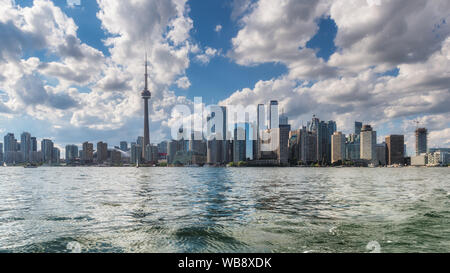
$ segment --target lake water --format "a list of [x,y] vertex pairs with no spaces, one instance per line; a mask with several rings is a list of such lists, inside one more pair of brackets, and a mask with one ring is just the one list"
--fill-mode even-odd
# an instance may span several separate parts
[[14,168],[0,168],[0,252],[238,252],[367,252],[371,250],[385,252],[450,252],[450,168],[404,168],[400,169],[338,168],[84,168],[43,168],[36,169]]

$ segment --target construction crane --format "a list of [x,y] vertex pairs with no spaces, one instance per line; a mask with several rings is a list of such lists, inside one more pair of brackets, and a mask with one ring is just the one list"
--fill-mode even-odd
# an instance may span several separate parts
[[418,129],[420,124],[420,121],[416,120],[412,121],[416,124],[416,129]]

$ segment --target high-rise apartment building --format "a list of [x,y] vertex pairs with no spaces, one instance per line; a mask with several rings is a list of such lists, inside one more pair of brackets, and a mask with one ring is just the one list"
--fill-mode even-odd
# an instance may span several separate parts
[[331,163],[342,162],[345,160],[345,153],[346,149],[345,146],[346,140],[345,135],[340,132],[336,132],[332,135],[331,148],[332,146],[331,151],[332,152],[331,159]]
[[354,131],[355,135],[359,136],[362,130],[363,124],[362,122],[357,122],[356,120],[355,125],[355,129]]
[[125,141],[121,141],[120,144],[120,150],[124,151],[122,152],[127,152],[128,150],[128,143]]
[[23,161],[27,163],[28,162],[30,162],[30,152],[32,151],[32,147],[31,134],[26,132],[25,132],[21,134],[21,141],[20,152],[22,153]]
[[387,148],[386,143],[382,143],[380,144],[376,144],[376,160],[375,165],[383,166],[387,165],[387,152],[386,154]]
[[275,129],[279,128],[279,110],[278,101],[274,100],[272,100],[271,102],[270,100],[269,113],[269,129]]
[[52,152],[52,164],[54,164],[59,165],[60,163],[60,149],[55,147],[53,147]]
[[289,134],[291,130],[291,126],[289,125],[279,125],[279,131],[278,129],[279,135],[279,146],[277,150],[278,159],[280,164],[283,165],[287,165],[289,161]]
[[386,138],[386,146],[387,162],[385,162],[389,165],[396,165],[394,164],[403,165],[404,163],[404,135],[391,135],[387,137]]
[[372,127],[369,125],[364,125],[361,132],[360,137],[360,158],[366,160],[370,163],[375,164],[377,164],[376,147],[377,136],[376,131],[373,131]]
[[67,145],[65,148],[65,153],[66,163],[69,164],[73,164],[78,156],[79,152],[78,146],[74,145]]
[[247,160],[246,159],[246,133],[245,124],[235,124],[234,132],[233,145],[233,162],[236,163]]
[[48,139],[44,139],[41,141],[41,145],[42,159],[45,164],[52,164],[53,162],[53,151],[54,145],[52,141]]
[[88,142],[84,142],[82,145],[82,156],[81,160],[83,164],[92,164],[94,159],[94,144]]
[[106,162],[108,159],[108,144],[103,142],[98,142],[97,145],[97,162],[98,164],[102,164]]
[[419,128],[415,131],[416,143],[416,155],[420,155],[426,153],[427,153],[427,140],[428,130],[425,128]]

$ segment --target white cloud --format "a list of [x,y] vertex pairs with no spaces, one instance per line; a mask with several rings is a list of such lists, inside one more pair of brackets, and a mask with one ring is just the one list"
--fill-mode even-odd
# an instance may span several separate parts
[[195,57],[197,61],[201,63],[202,64],[208,64],[212,58],[218,55],[219,53],[219,51],[218,50],[213,48],[207,47],[203,54],[200,54]]
[[215,30],[215,32],[219,32],[217,33],[221,32],[222,28],[222,25],[216,25]]
[[184,77],[179,78],[176,83],[177,83],[177,86],[182,89],[188,89],[191,85],[190,81],[189,81],[188,77],[184,76]]

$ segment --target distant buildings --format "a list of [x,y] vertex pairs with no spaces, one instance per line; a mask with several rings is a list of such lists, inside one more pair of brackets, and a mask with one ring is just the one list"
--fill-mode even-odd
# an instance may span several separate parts
[[41,141],[41,147],[43,162],[45,164],[51,165],[53,162],[53,151],[54,145],[52,141],[48,139],[45,139]]
[[387,150],[386,143],[382,143],[380,144],[376,144],[376,161],[375,165],[382,166],[386,166],[387,164],[387,158],[386,160],[387,155],[386,150]]
[[346,152],[345,145],[346,141],[345,140],[345,135],[340,132],[335,132],[332,136],[331,146],[332,158],[331,163],[343,162],[345,159],[345,150]]
[[390,165],[403,165],[404,163],[404,156],[405,158],[404,151],[404,136],[402,135],[391,135],[387,137],[386,138],[386,144],[387,164]]
[[82,164],[86,164],[88,165],[93,163],[94,161],[94,146],[93,144],[88,142],[84,142],[82,145],[82,147],[81,156],[80,156]]
[[123,152],[127,152],[128,150],[128,143],[125,141],[121,141],[120,144],[120,148]]
[[78,157],[79,153],[78,146],[74,145],[67,145],[65,148],[65,156],[66,162],[67,164],[71,164],[75,163],[75,162]]
[[372,127],[369,125],[364,125],[362,128],[360,136],[360,159],[366,160],[368,162],[372,164],[378,164],[377,159],[376,152],[377,136],[376,131],[373,131]]
[[416,155],[420,155],[426,153],[427,153],[427,137],[428,133],[427,129],[423,128],[419,128],[415,131],[416,143]]
[[98,142],[97,145],[97,162],[98,164],[102,164],[106,162],[108,159],[108,144],[103,142]]

